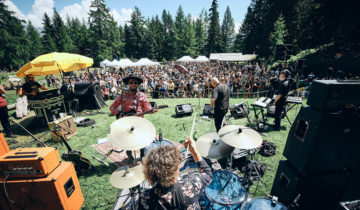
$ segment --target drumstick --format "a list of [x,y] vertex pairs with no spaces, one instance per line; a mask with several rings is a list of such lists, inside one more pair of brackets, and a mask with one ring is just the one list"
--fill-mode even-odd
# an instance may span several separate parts
[[[196,117],[196,115],[194,115],[194,118],[191,130],[190,135],[190,141],[192,138],[193,133]],[[186,149],[185,157],[189,156],[188,155],[189,149],[189,144]]]

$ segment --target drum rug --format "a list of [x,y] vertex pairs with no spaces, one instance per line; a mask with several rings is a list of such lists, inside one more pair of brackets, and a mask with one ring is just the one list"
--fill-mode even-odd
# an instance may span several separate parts
[[[119,152],[121,153],[113,152],[107,158],[107,159],[115,164],[119,167],[125,166],[129,164],[128,163],[129,159],[128,159],[125,151]],[[96,151],[102,155],[106,154],[108,152],[112,149],[120,151],[120,149],[109,142],[105,142],[105,143],[91,145]],[[183,150],[184,148],[185,147],[181,144],[177,142],[171,141],[176,147],[179,151]],[[138,149],[136,152],[136,156],[139,160],[140,156],[140,152]],[[103,157],[101,156],[96,156],[100,159]]]

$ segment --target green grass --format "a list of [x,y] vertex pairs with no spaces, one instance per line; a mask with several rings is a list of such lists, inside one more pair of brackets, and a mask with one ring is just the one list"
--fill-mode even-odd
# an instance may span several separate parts
[[[105,107],[97,113],[93,110],[93,115],[85,116],[95,120],[96,124],[91,127],[77,127],[77,133],[69,139],[69,143],[74,150],[78,150],[82,152],[84,157],[90,159],[92,163],[95,167],[95,171],[89,171],[79,176],[80,185],[85,198],[83,209],[111,209],[117,194],[117,189],[111,186],[109,179],[111,174],[117,167],[111,163],[109,168],[91,159],[91,155],[100,156],[90,145],[96,144],[98,139],[106,137],[107,132],[110,125],[116,118],[110,115],[109,107]],[[165,104],[170,107],[160,110],[156,113],[146,115],[145,118],[152,122],[157,130],[161,128],[165,139],[176,141],[184,140],[184,136],[189,136],[194,116],[198,109],[198,99],[194,98],[190,99],[150,99],[150,101],[154,101],[159,105]],[[290,126],[285,119],[281,122],[285,129],[275,132],[271,131],[267,133],[267,137],[262,138],[266,140],[275,143],[277,147],[276,156],[268,157],[257,156],[260,163],[267,163],[268,169],[262,180],[265,185],[260,184],[255,195],[255,184],[250,190],[253,197],[263,197],[270,192],[279,161],[284,158],[282,154]],[[50,139],[50,135],[47,128],[39,128],[36,121],[31,121],[29,128],[35,135],[50,146],[57,147],[60,155],[68,150],[64,145],[54,142]],[[201,122],[197,122],[194,127],[195,137],[199,137],[210,132],[215,132],[215,127],[213,121],[209,121],[201,118]],[[179,104],[184,104],[191,103],[194,109],[193,115],[181,118],[175,118],[175,106]],[[32,138],[15,125],[13,125],[17,139],[20,143],[29,142]],[[246,119],[239,119],[235,120],[230,120],[229,124],[242,125],[247,125]],[[242,98],[240,99],[230,99],[230,105],[232,105],[246,100]],[[210,99],[201,99],[201,112],[205,103],[209,103]],[[292,122],[295,118],[295,109],[289,115]],[[257,99],[247,99],[250,105]],[[271,117],[268,122],[273,123],[273,119]],[[112,101],[106,101],[109,106]],[[183,122],[185,127],[185,132],[183,129]],[[253,109],[250,114],[253,115]],[[32,144],[33,147],[37,145]]]

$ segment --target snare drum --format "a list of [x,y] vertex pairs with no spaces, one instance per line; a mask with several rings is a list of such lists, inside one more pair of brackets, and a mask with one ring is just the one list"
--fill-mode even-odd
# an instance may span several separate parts
[[206,209],[238,209],[241,205],[245,198],[247,193],[245,188],[242,184],[238,176],[233,173],[226,171],[217,171],[213,173],[213,181],[206,187],[205,192],[207,199],[206,205]]
[[244,210],[255,210],[259,209],[264,210],[287,210],[287,207],[286,207],[282,204],[278,202],[274,201],[270,199],[262,198],[255,198],[245,203],[241,209]]
[[156,148],[164,146],[176,146],[173,143],[167,140],[162,140],[160,141],[155,141],[149,145],[149,146],[145,148],[145,153],[144,151],[145,158],[150,152],[150,151]]

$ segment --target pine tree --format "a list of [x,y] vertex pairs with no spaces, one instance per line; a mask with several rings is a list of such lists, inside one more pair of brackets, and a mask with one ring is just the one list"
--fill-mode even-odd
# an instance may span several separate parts
[[112,50],[111,46],[109,42],[110,38],[110,24],[111,20],[109,10],[106,6],[103,0],[93,0],[90,7],[91,7],[89,15],[89,36],[90,40],[89,40],[91,48],[91,54],[94,60],[96,67],[104,59],[112,57]]
[[284,22],[284,18],[282,14],[280,14],[277,20],[274,24],[273,32],[270,35],[270,41],[271,45],[270,46],[270,50],[273,52],[275,52],[276,45],[283,45],[284,43],[285,37],[286,37],[288,33]]
[[108,59],[112,59],[112,57],[122,57],[122,54],[124,45],[121,41],[120,38],[120,30],[117,26],[117,22],[111,16],[110,29],[110,37],[109,41],[112,51],[112,56],[107,58]]
[[49,53],[57,51],[57,49],[53,36],[53,29],[50,18],[49,17],[46,12],[45,14],[44,12],[43,23],[42,38],[43,54]]
[[186,25],[185,30],[185,35],[184,39],[185,43],[185,54],[193,57],[197,54],[196,49],[196,42],[195,33],[194,24],[191,18],[191,17],[190,13],[185,20]]
[[[83,34],[81,34],[81,23],[79,19],[77,18],[71,18],[71,20],[69,16],[67,16],[67,21],[66,28],[67,26],[67,31],[74,45],[74,52],[80,54],[80,47],[79,45],[82,38]],[[85,35],[86,37],[86,34]]]
[[228,6],[225,12],[224,17],[221,28],[222,39],[223,47],[223,52],[231,52],[232,47],[234,39],[235,31],[235,26],[234,21],[231,15],[231,12],[229,6]]
[[53,23],[53,34],[54,40],[56,44],[58,51],[63,52],[75,53],[75,47],[73,44],[72,40],[69,35],[63,21],[58,12],[54,8]]
[[125,44],[128,57],[139,58],[145,57],[146,55],[146,49],[145,45],[146,45],[144,37],[145,32],[146,32],[144,28],[145,24],[145,22],[142,17],[139,8],[135,7],[134,11],[131,15],[130,25],[128,29],[130,34],[127,37]]
[[237,53],[241,53],[243,51],[244,45],[244,37],[245,37],[243,33],[242,35],[240,28],[238,34],[236,34],[234,42],[232,47],[232,51]]
[[176,45],[176,51],[175,56],[178,58],[185,55],[186,53],[185,38],[184,40],[185,35],[185,31],[186,25],[185,20],[185,16],[182,8],[181,5],[180,5],[177,11],[177,13],[175,19],[174,27],[175,31]]
[[195,28],[196,49],[196,54],[199,55],[204,55],[206,51],[205,52],[206,36],[206,28],[204,18],[204,8],[201,13],[199,18],[196,20],[194,28]]
[[31,60],[40,55],[41,55],[42,49],[42,44],[40,36],[40,34],[34,27],[31,22],[32,21],[29,21],[26,30],[26,34],[29,44],[29,59]]
[[167,60],[171,60],[175,58],[176,52],[176,38],[174,28],[174,23],[171,15],[170,12],[165,12],[167,11],[163,10],[162,17],[162,21],[163,25],[162,32],[164,34],[163,49],[161,53],[162,61],[163,59]]
[[11,69],[17,69],[26,63],[29,59],[29,45],[24,28],[22,24],[23,22],[14,16],[14,13],[8,10],[7,6],[0,0],[0,38],[1,36],[0,43],[0,68]]
[[213,0],[212,4],[210,10],[209,8],[210,14],[209,13],[210,24],[208,34],[208,40],[207,47],[206,47],[208,55],[211,53],[215,53],[222,52],[222,44],[220,27],[219,18],[219,14],[217,10],[218,6],[217,0]]

